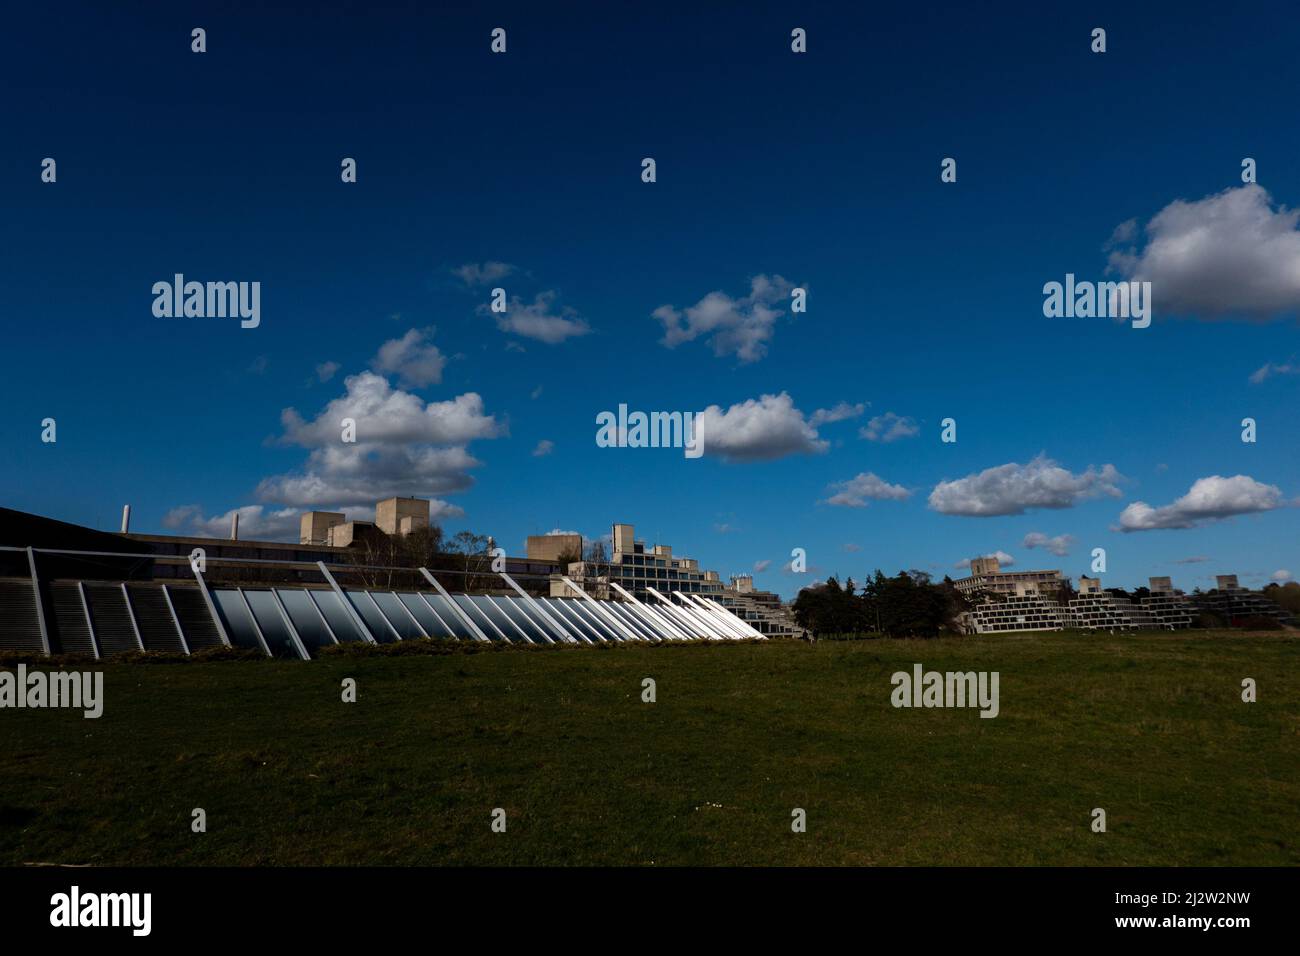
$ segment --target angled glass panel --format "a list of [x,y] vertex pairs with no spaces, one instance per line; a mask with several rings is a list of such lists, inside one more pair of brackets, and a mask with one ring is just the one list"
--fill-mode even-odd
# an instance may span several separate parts
[[461,594],[453,594],[452,599],[483,632],[490,640],[510,642],[510,638],[503,633],[480,609],[475,606],[468,596]]
[[558,598],[554,599],[542,599],[548,610],[581,638],[590,643],[599,643],[603,641],[603,637],[593,630],[585,620],[580,618],[569,609],[572,601],[564,599]]
[[585,600],[579,600],[572,603],[571,609],[589,623],[591,627],[599,633],[607,641],[624,641],[624,636],[609,625],[594,612]]
[[427,635],[423,630],[411,617],[406,611],[403,604],[396,595],[390,592],[371,591],[367,592],[378,605],[388,619],[393,625],[402,639],[420,638]]
[[683,633],[679,624],[672,618],[664,613],[662,609],[646,603],[643,607],[646,612],[653,620],[657,621],[659,626],[670,633],[674,637],[678,639],[688,639],[687,634]]
[[274,657],[301,659],[301,656],[276,602],[274,595],[268,590],[245,590],[244,594],[252,610],[268,648]]
[[526,605],[507,596],[500,596],[489,599],[500,608],[507,617],[535,643],[540,644],[554,643],[556,638],[551,635],[542,622],[535,622]]
[[241,596],[238,591],[227,589],[212,589],[211,592],[215,605],[232,644],[239,647],[253,649],[265,654],[265,650],[258,639],[253,620]]
[[306,590],[292,589],[276,589],[277,594],[285,606],[304,646],[313,658],[320,648],[334,643],[321,616]]
[[331,591],[312,591],[308,593],[324,615],[332,631],[340,642],[361,641],[366,639],[358,630],[350,615],[335,592]]
[[680,630],[672,627],[671,622],[655,612],[653,608],[646,604],[642,604],[632,609],[642,621],[644,626],[657,634],[664,640],[680,640],[684,638]]
[[653,641],[664,639],[644,624],[631,608],[625,604],[611,601],[606,606],[613,613],[633,632],[644,639]]
[[464,622],[448,600],[437,594],[421,592],[421,596],[428,601],[435,611],[452,631],[456,638],[467,640],[478,640],[477,636]]
[[567,643],[569,637],[576,638],[571,627],[553,613],[542,607],[542,603],[535,598],[530,601],[520,597],[506,597],[499,600],[509,602],[535,628],[544,635],[543,643]]
[[456,636],[449,623],[443,622],[437,614],[421,598],[419,594],[411,592],[400,592],[398,596],[402,603],[415,617],[428,636],[438,638],[451,638]]
[[469,600],[487,616],[510,641],[515,642],[531,643],[533,639],[519,628],[490,597],[479,595],[469,596]]
[[399,640],[393,629],[389,624],[368,592],[361,590],[345,589],[345,594],[368,627],[375,640],[380,643],[389,643]]

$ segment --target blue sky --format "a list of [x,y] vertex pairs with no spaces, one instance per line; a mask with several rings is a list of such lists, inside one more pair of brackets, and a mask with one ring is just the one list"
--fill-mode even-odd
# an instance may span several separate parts
[[[961,6],[881,11],[822,4],[735,4],[644,7],[496,5],[353,7],[335,14],[283,5],[252,15],[222,4],[24,10],[9,15],[0,51],[6,126],[0,165],[3,314],[0,504],[112,530],[129,501],[135,530],[195,531],[245,507],[244,532],[284,537],[289,509],[364,505],[390,492],[437,498],[446,529],[486,532],[517,554],[525,536],[561,528],[598,536],[619,520],[726,575],[761,567],[757,583],[789,595],[812,578],[915,567],[945,574],[962,558],[1001,550],[1021,566],[1086,571],[1093,547],[1107,549],[1107,584],[1131,586],[1163,573],[1188,590],[1228,571],[1257,587],[1284,570],[1298,576],[1300,301],[1300,127],[1292,120],[1300,16],[1285,5],[1255,5],[1249,18],[1207,5],[1000,5],[998,16]],[[673,450],[597,448],[595,415],[625,402],[634,411],[715,411],[702,459]],[[1065,278],[1152,280],[1156,320],[1145,330],[1103,318],[1046,319],[1042,286]],[[247,330],[230,318],[155,318],[151,286],[180,272],[190,280],[261,282],[261,325]],[[362,448],[331,439],[336,411],[361,408]],[[513,303],[502,321],[484,308],[498,285]],[[782,571],[795,547],[808,552],[808,575]],[[808,289],[807,313],[790,314],[789,287]],[[808,53],[790,52],[791,28],[808,30]],[[1258,184],[1242,184],[1242,157],[1258,161]],[[358,182],[340,182],[341,158],[357,159]],[[507,29],[507,53],[491,54],[489,32]],[[957,159],[957,183],[940,183],[942,158]],[[189,51],[194,26],[207,29],[207,53]],[[1089,51],[1092,28],[1107,29],[1107,52]],[[57,419],[57,443],[40,442],[43,418]],[[57,183],[41,183],[42,158],[57,160]],[[939,441],[943,418],[957,419],[957,442]],[[642,158],[656,158],[657,182],[641,182]],[[1241,442],[1242,418],[1257,420],[1258,441]]]

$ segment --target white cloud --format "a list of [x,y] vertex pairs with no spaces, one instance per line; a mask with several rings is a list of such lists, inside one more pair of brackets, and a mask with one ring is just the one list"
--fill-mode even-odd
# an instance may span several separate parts
[[489,303],[480,304],[477,309],[479,314],[494,317],[498,328],[502,331],[549,344],[558,344],[569,338],[582,336],[590,333],[591,329],[585,321],[580,318],[575,310],[565,307],[556,312],[552,310],[558,293],[549,290],[537,293],[532,303],[526,303],[517,296],[510,297],[507,304],[507,311],[503,313],[493,313]]
[[1039,532],[1032,532],[1024,536],[1022,546],[1028,549],[1042,548],[1054,555],[1063,557],[1068,555],[1076,540],[1072,535],[1066,534],[1052,537]]
[[554,449],[554,442],[548,439],[542,439],[537,445],[532,453],[533,457],[541,457],[546,456],[552,453]]
[[340,363],[332,361],[327,361],[317,365],[315,371],[319,381],[325,383],[331,380],[341,367]]
[[[474,482],[468,471],[480,464],[464,447],[472,440],[494,438],[506,432],[504,426],[484,411],[481,396],[470,391],[448,401],[427,403],[410,393],[394,389],[385,378],[369,371],[345,378],[346,394],[330,401],[316,418],[308,422],[293,408],[285,409],[281,416],[284,432],[279,442],[312,449],[301,472],[267,477],[256,488],[259,501],[314,508],[364,505],[391,496],[427,497],[464,490]],[[342,422],[347,417],[356,421],[356,443],[342,443]],[[454,507],[438,501],[444,515],[451,515]]]
[[447,359],[431,341],[434,328],[422,329],[410,329],[402,337],[386,341],[371,362],[371,367],[381,373],[397,375],[401,386],[424,387],[442,382],[442,375]]
[[1272,582],[1283,583],[1291,580],[1292,576],[1291,571],[1284,569],[1278,569],[1269,577]]
[[1017,515],[1032,509],[1062,509],[1072,507],[1080,501],[1105,495],[1115,497],[1121,494],[1116,484],[1124,479],[1111,464],[1106,464],[1099,470],[1093,466],[1076,476],[1041,454],[1025,465],[1008,463],[957,480],[941,482],[932,490],[928,500],[930,508],[944,514],[979,517]]
[[919,428],[915,420],[909,417],[899,416],[892,412],[887,412],[883,415],[875,416],[869,420],[868,424],[859,430],[860,437],[872,441],[888,443],[899,439],[913,436],[919,433]]
[[281,443],[313,447],[339,445],[343,418],[353,418],[357,423],[357,443],[426,442],[436,444],[461,444],[477,438],[493,438],[503,433],[503,427],[492,416],[484,414],[482,398],[476,393],[468,392],[448,401],[426,403],[418,396],[393,388],[383,376],[368,371],[345,378],[346,394],[331,401],[314,421],[306,422],[294,408],[285,409],[281,416],[284,433]]
[[814,427],[861,416],[864,412],[866,407],[865,403],[851,404],[847,402],[841,402],[829,409],[816,409],[809,419],[809,423]]
[[1175,560],[1174,563],[1182,565],[1208,562],[1211,559],[1207,556],[1191,556],[1189,557]]
[[457,276],[470,288],[476,288],[497,282],[515,273],[517,269],[513,265],[497,261],[488,261],[483,263],[470,263],[451,270]]
[[239,538],[253,540],[298,540],[300,527],[300,510],[293,508],[268,510],[261,505],[251,505],[229,510],[223,514],[209,517],[205,516],[199,505],[187,505],[171,509],[163,516],[162,523],[165,528],[181,533],[202,537],[229,538],[234,514],[239,514]]
[[772,562],[768,559],[764,559],[755,562],[753,566],[753,572],[757,574],[766,571],[770,566]]
[[733,405],[725,412],[717,405],[710,406],[698,414],[696,421],[696,434],[703,443],[704,454],[716,456],[729,461],[771,460],[798,453],[823,453],[830,444],[819,438],[817,431],[794,405],[790,396],[783,392],[778,395],[766,395]]
[[[1110,268],[1127,279],[1152,282],[1152,297],[1161,313],[1213,318],[1235,315],[1263,318],[1295,313],[1300,307],[1300,212],[1280,206],[1274,211],[1269,193],[1257,184],[1248,184],[1194,201],[1175,200],[1158,213],[1145,227],[1147,245],[1140,252],[1135,246],[1110,253]],[[1130,241],[1117,231],[1113,244]]]
[[1216,475],[1196,480],[1188,493],[1169,505],[1155,508],[1141,501],[1131,503],[1121,513],[1117,529],[1126,532],[1162,529],[1186,529],[1237,515],[1269,511],[1283,506],[1282,492],[1278,487],[1261,483],[1248,476],[1238,475],[1227,478]]
[[664,336],[660,343],[669,348],[701,337],[709,341],[716,356],[721,357],[734,355],[744,364],[764,358],[773,335],[776,322],[785,313],[778,305],[788,301],[793,285],[780,276],[759,275],[752,278],[749,294],[736,299],[721,291],[710,292],[695,304],[680,311],[670,305],[659,306],[652,314],[664,327]]
[[861,546],[854,543],[847,543],[842,546],[843,551],[850,553],[855,553],[861,551]]
[[[1013,566],[1016,562],[1013,556],[1001,550],[980,556],[987,558],[996,558],[1001,568]],[[971,558],[966,558],[952,565],[956,569],[969,569],[971,564]]]
[[1292,359],[1284,363],[1267,362],[1249,377],[1249,381],[1253,384],[1261,384],[1271,377],[1300,374],[1300,365]]
[[860,473],[852,479],[830,485],[828,489],[836,492],[824,502],[835,506],[856,507],[866,507],[869,500],[906,500],[912,493],[900,485],[891,485],[872,473]]

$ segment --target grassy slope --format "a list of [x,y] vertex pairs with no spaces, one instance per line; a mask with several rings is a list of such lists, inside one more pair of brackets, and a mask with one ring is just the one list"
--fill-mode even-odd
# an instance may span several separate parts
[[[106,667],[106,715],[95,722],[70,712],[0,710],[0,863],[181,864],[1300,864],[1300,638],[1294,635],[1092,636],[1066,634],[958,639],[487,653],[455,656]],[[981,720],[975,710],[893,710],[889,675],[920,660],[928,669],[1001,671],[1001,717]],[[1241,703],[1239,681],[1247,675],[1259,681],[1259,703]],[[358,679],[359,703],[340,703],[340,681]],[[207,809],[209,832],[190,833],[192,807]],[[1090,833],[1090,811],[1107,809],[1109,833]],[[641,703],[640,681],[657,678],[658,703]],[[493,807],[508,811],[507,834],[489,831]],[[793,807],[808,811],[808,833],[789,830]]]

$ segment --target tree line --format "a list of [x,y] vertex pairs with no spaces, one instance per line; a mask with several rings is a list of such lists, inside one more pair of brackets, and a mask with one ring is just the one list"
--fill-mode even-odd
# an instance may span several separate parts
[[833,575],[823,584],[801,589],[792,606],[796,624],[814,636],[859,637],[877,635],[892,637],[933,637],[943,633],[961,633],[955,618],[971,606],[948,576],[936,584],[927,572],[916,570],[902,571],[888,578],[878,569],[860,589],[850,576],[843,584]]

